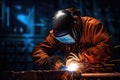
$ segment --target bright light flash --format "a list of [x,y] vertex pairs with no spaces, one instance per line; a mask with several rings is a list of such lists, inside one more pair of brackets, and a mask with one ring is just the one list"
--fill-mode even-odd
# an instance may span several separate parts
[[72,62],[71,62],[69,66],[68,66],[66,70],[71,71],[75,71],[79,68],[79,64]]
[[56,16],[56,18],[60,17],[61,16],[66,14],[61,11],[60,10]]

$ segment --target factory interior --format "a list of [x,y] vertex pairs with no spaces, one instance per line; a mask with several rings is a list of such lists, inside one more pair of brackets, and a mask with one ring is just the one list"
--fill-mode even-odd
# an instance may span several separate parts
[[[35,74],[36,71],[40,71],[39,76],[43,74],[41,71],[36,68],[32,59],[32,52],[34,47],[38,44],[44,40],[49,33],[53,26],[52,22],[55,11],[66,8],[73,7],[80,9],[81,15],[82,16],[88,16],[93,17],[101,21],[110,35],[113,46],[113,54],[112,62],[109,64],[115,64],[113,74],[117,72],[120,72],[120,7],[119,0],[0,0],[0,9],[1,7],[0,16],[0,69],[2,77],[0,80],[10,80],[27,80],[27,77],[23,77],[23,74],[27,76],[29,78],[28,80],[62,80],[60,79],[41,79],[44,77],[38,78],[33,77],[30,79],[29,76]],[[51,72],[50,73],[45,75],[49,78],[50,74],[60,75],[56,77],[58,77],[62,74],[62,70],[61,72],[52,71],[54,72],[49,71]],[[4,71],[8,71],[9,72],[5,74]],[[25,72],[25,71],[31,71],[26,73]],[[81,80],[79,79],[72,79],[75,80]],[[5,78],[5,75],[9,77]],[[19,76],[19,72],[20,73],[20,79]],[[45,70],[43,73],[46,73]],[[95,79],[91,79],[89,80],[93,80]],[[21,78],[22,75],[23,78]],[[15,75],[13,76],[14,73]],[[118,76],[120,75],[119,73]],[[68,79],[63,79],[66,80]]]

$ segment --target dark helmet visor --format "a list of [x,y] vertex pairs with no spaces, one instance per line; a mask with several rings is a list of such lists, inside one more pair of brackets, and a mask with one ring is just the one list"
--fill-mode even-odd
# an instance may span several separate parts
[[56,36],[60,36],[65,34],[68,33],[69,29],[73,27],[74,25],[74,19],[70,12],[69,12],[65,10],[60,10],[56,12],[54,17],[53,20],[53,24],[54,28],[53,26],[54,35]]

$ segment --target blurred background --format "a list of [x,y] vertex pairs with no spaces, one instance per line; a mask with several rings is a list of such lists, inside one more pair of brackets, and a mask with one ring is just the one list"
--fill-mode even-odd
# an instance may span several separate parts
[[113,54],[114,59],[120,59],[120,8],[118,0],[0,0],[0,70],[5,70],[9,71],[14,70],[12,71],[29,70],[33,70],[36,68],[35,67],[32,60],[32,51],[33,47],[39,43],[44,40],[44,39],[48,34],[50,29],[52,29],[52,19],[55,12],[56,11],[60,9],[62,9],[70,7],[75,7],[79,9],[80,9],[82,17],[83,16],[90,16],[98,19],[104,23],[105,27],[108,31],[111,36],[111,39],[114,47]]

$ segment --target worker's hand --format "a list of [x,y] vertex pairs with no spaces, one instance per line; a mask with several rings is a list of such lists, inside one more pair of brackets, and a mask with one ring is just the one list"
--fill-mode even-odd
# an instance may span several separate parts
[[43,63],[41,67],[43,70],[59,70],[60,68],[63,64],[62,60],[58,57],[57,56],[54,56],[47,58],[43,60]]

